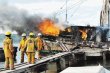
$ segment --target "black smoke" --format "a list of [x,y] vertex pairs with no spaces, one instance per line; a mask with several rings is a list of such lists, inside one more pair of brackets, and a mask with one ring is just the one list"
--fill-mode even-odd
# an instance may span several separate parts
[[23,32],[28,33],[32,31],[34,31],[32,32],[38,31],[37,26],[42,20],[42,18],[40,16],[36,15],[29,15],[26,11],[17,9],[17,8],[11,6],[5,5],[7,6],[1,5],[0,8],[0,30],[5,31],[12,30],[10,31],[15,31],[19,34],[22,34]]

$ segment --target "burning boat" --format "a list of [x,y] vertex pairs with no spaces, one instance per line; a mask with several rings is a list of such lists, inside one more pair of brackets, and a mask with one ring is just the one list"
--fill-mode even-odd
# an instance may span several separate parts
[[56,25],[58,24],[55,24],[55,22],[49,19],[46,19],[40,23],[38,27],[40,32],[43,34],[43,38],[48,40],[55,41],[57,37],[59,37],[60,32],[60,28]]
[[[107,39],[108,29],[107,29],[100,27],[85,26],[72,26],[68,27],[64,30],[66,31],[62,31],[60,34],[60,37],[62,37],[64,42],[70,42],[68,41],[75,43],[79,44],[78,43],[80,44],[80,43],[84,42],[88,42],[85,44],[87,45],[87,43],[91,42],[99,43],[106,42],[107,42]],[[69,32],[68,30],[69,28]]]

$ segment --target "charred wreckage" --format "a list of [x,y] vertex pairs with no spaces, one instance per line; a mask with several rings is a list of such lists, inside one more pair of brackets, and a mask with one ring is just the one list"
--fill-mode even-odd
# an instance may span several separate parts
[[103,48],[106,48],[104,47],[109,48],[109,41],[107,35],[108,37],[109,31],[108,33],[109,29],[101,27],[97,27],[85,26],[72,26],[65,28],[65,30],[64,31],[60,31],[60,34],[58,36],[46,35],[45,34],[42,36],[45,40],[56,41],[56,40],[61,41],[65,44],[68,44],[66,43],[71,44],[76,46],[80,45],[81,46],[96,47]]

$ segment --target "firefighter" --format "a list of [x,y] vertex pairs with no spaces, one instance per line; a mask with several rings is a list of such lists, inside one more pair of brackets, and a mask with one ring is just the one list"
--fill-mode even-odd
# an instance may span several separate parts
[[14,68],[14,54],[13,41],[11,37],[11,32],[6,32],[5,35],[6,37],[3,42],[3,46],[5,57],[5,69],[9,69],[13,70]]
[[34,64],[35,62],[35,46],[36,48],[35,44],[34,33],[31,32],[29,35],[29,38],[27,39],[25,44],[27,56],[28,58],[28,63],[30,64]]
[[41,54],[40,53],[43,48],[44,48],[43,43],[43,41],[41,37],[42,34],[40,33],[38,33],[38,35],[36,39],[35,38],[36,42],[37,49],[38,55],[38,59],[40,59],[41,58]]
[[26,37],[26,33],[23,33],[22,36],[22,38],[20,42],[19,51],[21,51],[21,63],[25,62],[24,61],[24,59],[25,47]]

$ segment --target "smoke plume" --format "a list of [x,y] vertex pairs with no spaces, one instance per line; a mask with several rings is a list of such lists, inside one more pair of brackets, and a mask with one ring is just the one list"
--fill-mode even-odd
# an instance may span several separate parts
[[1,5],[0,8],[0,30],[5,31],[15,31],[19,34],[23,33],[24,32],[28,33],[28,32],[32,31],[36,31],[37,29],[36,30],[36,25],[39,24],[40,20],[41,22],[41,17],[36,15],[32,16],[29,16],[27,12],[22,10],[20,10],[14,7],[10,6],[5,6]]
[[[36,15],[29,15],[26,11],[17,9],[17,8],[11,6],[5,5],[6,6],[0,5],[0,31],[5,31],[3,32],[8,31],[15,31],[19,34],[21,35],[21,34],[25,32],[26,33],[28,33],[32,31],[33,32],[38,32],[38,28],[37,25],[39,25],[43,20],[43,18],[39,15],[34,14]],[[62,27],[61,29],[65,29],[60,25],[60,24],[56,26]],[[53,20],[58,23],[58,19],[56,20],[57,19]]]

